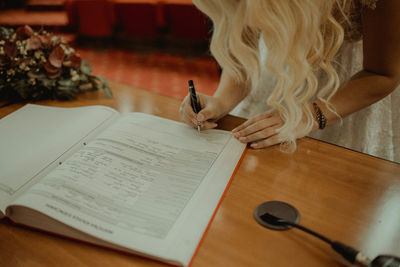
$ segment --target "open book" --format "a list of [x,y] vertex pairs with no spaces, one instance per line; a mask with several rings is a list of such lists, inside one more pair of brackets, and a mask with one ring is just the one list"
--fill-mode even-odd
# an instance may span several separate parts
[[148,257],[175,265],[188,266],[201,239],[245,150],[245,146],[232,137],[230,132],[219,130],[208,130],[200,133],[185,124],[143,113],[130,113],[123,116],[113,109],[103,106],[92,106],[73,108],[60,108],[29,104],[0,120],[0,215],[20,224],[95,244]]

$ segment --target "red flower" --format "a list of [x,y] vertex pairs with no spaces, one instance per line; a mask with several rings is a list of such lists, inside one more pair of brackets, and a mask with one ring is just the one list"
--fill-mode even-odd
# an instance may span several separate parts
[[4,51],[7,56],[11,59],[15,58],[16,57],[18,53],[17,46],[14,42],[11,42],[7,40],[6,41],[4,45]]
[[80,56],[78,54],[74,53],[70,53],[65,60],[63,64],[64,66],[68,67],[72,67],[78,70],[80,69],[81,60],[82,60]]
[[38,38],[40,37],[35,36],[31,36],[28,40],[28,46],[30,50],[36,50],[42,48],[42,44],[40,39]]
[[55,67],[50,64],[48,60],[44,66],[44,70],[45,69],[47,73],[47,77],[51,79],[52,79],[56,78],[60,76],[62,72],[62,69],[60,68]]
[[18,40],[23,40],[28,38],[32,36],[34,33],[33,29],[30,26],[26,25],[24,26],[20,26],[22,27],[17,28],[16,32],[16,36]]
[[56,68],[60,68],[62,67],[62,63],[64,59],[65,54],[63,48],[59,45],[54,48],[53,49],[50,54],[48,60],[51,65]]
[[39,35],[38,37],[40,40],[44,48],[45,47],[49,47],[51,44],[51,38],[49,36],[45,35]]

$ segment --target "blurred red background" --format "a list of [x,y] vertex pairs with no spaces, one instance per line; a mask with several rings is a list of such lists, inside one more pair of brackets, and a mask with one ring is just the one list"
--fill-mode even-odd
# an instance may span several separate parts
[[29,25],[36,29],[42,27],[51,32],[61,35],[68,40],[93,67],[93,73],[111,79],[178,98],[183,98],[187,93],[187,80],[191,79],[195,81],[198,91],[208,94],[212,94],[217,86],[219,78],[219,71],[217,65],[208,52],[208,47],[211,30],[211,22],[188,0],[27,0],[5,0],[0,3],[0,26],[17,27],[23,25]]

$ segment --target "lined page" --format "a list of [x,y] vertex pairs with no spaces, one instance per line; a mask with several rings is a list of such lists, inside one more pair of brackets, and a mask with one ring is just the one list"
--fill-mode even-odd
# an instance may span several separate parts
[[35,208],[55,218],[95,236],[133,249],[151,254],[161,254],[169,248],[165,242],[172,227],[177,221],[199,186],[213,167],[215,162],[232,138],[230,132],[215,130],[199,133],[187,125],[141,113],[133,113],[124,116],[85,147],[75,154],[27,192],[26,196],[15,203],[23,206],[24,200],[35,203]]

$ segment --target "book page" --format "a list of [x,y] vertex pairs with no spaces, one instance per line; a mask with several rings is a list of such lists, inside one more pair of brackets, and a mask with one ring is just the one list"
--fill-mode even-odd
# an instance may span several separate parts
[[28,104],[0,120],[0,210],[4,213],[6,205],[39,179],[50,169],[57,165],[74,152],[93,136],[110,123],[119,113],[107,107],[100,106],[96,106],[72,108],[61,108]]
[[[92,235],[135,251],[176,261],[170,257],[178,257],[170,252],[171,243],[180,234],[174,227],[185,222],[177,223],[183,218],[187,218],[187,208],[193,200],[207,203],[207,198],[216,199],[206,208],[211,211],[203,221],[201,227],[191,223],[185,227],[194,229],[196,238],[188,238],[192,248],[179,257],[190,259],[226,185],[244,149],[244,145],[236,141],[228,131],[211,130],[200,133],[187,125],[149,115],[138,113],[134,113],[123,116],[114,124],[57,168],[14,203],[18,205],[33,206],[38,210],[69,225]],[[199,196],[197,192],[204,180],[221,179],[213,176],[220,168],[226,168],[229,173],[218,173],[223,176],[222,189],[212,196]],[[219,159],[226,153],[234,153],[233,161],[223,166]],[[238,149],[232,150],[232,141]]]

